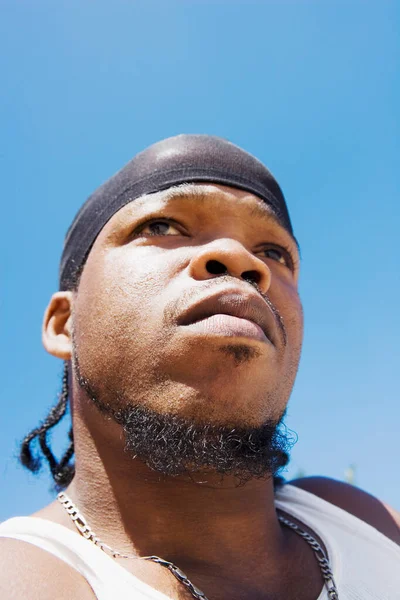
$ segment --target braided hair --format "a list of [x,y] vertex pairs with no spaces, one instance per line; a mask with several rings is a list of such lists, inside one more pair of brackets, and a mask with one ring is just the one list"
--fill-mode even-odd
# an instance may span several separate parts
[[47,462],[55,484],[56,489],[61,490],[68,486],[74,476],[75,468],[71,462],[74,452],[73,431],[71,426],[69,433],[69,446],[60,460],[57,460],[51,449],[47,437],[49,430],[59,423],[67,412],[69,391],[68,386],[68,364],[65,360],[62,382],[62,389],[57,404],[51,408],[49,413],[43,422],[37,427],[32,430],[23,440],[21,444],[20,455],[21,464],[35,474],[41,469],[41,459],[33,454],[32,447],[38,440],[41,451]]

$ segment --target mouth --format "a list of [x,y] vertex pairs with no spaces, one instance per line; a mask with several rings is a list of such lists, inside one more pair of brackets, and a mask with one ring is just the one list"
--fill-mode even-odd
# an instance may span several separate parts
[[187,327],[192,331],[200,333],[230,337],[240,337],[251,338],[266,343],[270,343],[275,346],[278,344],[276,316],[266,302],[259,296],[249,290],[228,289],[200,300],[183,312],[178,320],[178,324]]

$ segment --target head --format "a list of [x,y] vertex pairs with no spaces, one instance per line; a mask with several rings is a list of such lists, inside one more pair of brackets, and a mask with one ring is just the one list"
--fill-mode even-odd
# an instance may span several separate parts
[[[89,199],[76,218],[68,234],[62,261],[60,291],[53,295],[44,317],[43,340],[47,351],[67,362],[74,393],[71,399],[74,409],[87,400],[124,429],[127,448],[152,468],[174,476],[186,470],[204,468],[236,473],[241,477],[270,474],[287,462],[286,442],[279,429],[297,372],[302,340],[302,310],[297,288],[299,265],[298,249],[281,191],[269,172],[255,159],[229,143],[206,136],[181,136],[162,142],[141,154]],[[186,171],[171,179],[172,170],[188,160]],[[149,169],[150,183],[143,187],[143,168]],[[119,185],[120,195],[113,193]]]

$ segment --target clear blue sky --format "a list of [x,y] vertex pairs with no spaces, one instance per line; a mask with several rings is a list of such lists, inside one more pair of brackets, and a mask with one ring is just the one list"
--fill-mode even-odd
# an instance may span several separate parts
[[[222,135],[256,155],[268,165],[283,186],[303,255],[301,293],[305,309],[306,334],[300,371],[289,407],[287,424],[299,434],[288,476],[299,470],[341,478],[351,462],[356,465],[357,484],[400,509],[399,456],[400,395],[398,381],[400,366],[399,273],[398,246],[400,218],[399,197],[399,2],[391,1],[196,1],[26,1],[0,1],[1,112],[1,357],[0,520],[12,515],[30,513],[50,500],[48,474],[34,478],[17,465],[18,440],[44,416],[60,388],[61,364],[42,350],[40,335],[42,314],[50,296],[57,288],[57,270],[65,231],[86,196],[143,148],[156,140],[182,132]],[[66,427],[54,437],[57,449],[63,448]]]

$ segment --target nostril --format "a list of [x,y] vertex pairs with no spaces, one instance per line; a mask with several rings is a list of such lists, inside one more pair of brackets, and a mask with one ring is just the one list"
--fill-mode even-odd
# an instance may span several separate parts
[[258,285],[259,284],[261,280],[261,276],[259,272],[255,270],[251,270],[253,271],[247,271],[242,273],[242,278],[250,283],[254,283]]
[[227,268],[221,262],[214,260],[208,260],[206,264],[206,268],[208,272],[208,273],[218,275],[227,273]]

